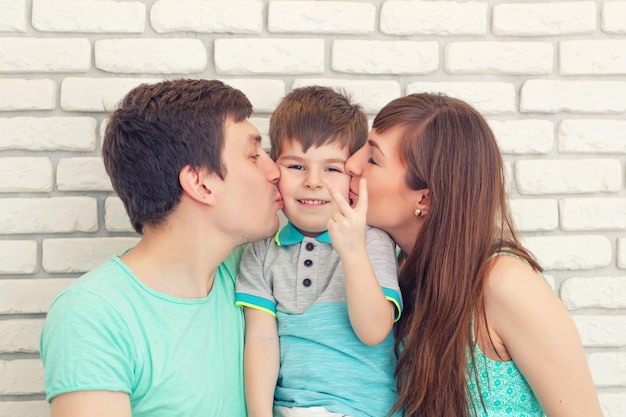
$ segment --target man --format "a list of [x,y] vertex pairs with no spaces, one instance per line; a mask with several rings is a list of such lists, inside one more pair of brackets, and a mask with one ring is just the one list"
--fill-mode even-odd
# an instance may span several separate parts
[[283,205],[276,186],[280,171],[261,147],[259,131],[247,120],[253,110],[250,102],[241,92],[215,80],[177,80],[138,86],[127,95],[108,121],[102,150],[105,166],[115,190],[123,202],[134,229],[143,236],[136,246],[120,256],[116,256],[78,279],[60,294],[52,304],[41,335],[41,352],[46,374],[46,390],[52,417],[91,416],[142,417],[175,416],[245,416],[242,363],[244,324],[241,310],[234,305],[234,281],[237,274],[242,244],[272,235],[278,228],[277,210]]

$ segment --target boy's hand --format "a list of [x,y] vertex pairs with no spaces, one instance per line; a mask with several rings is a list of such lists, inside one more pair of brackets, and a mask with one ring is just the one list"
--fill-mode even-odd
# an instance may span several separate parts
[[353,209],[347,200],[329,183],[328,188],[333,201],[332,203],[335,210],[332,217],[328,220],[327,225],[333,247],[342,259],[346,255],[350,253],[359,253],[361,249],[365,249],[365,236],[366,224],[367,202],[368,197],[367,192],[366,180],[361,178],[359,188],[359,198],[356,205]]

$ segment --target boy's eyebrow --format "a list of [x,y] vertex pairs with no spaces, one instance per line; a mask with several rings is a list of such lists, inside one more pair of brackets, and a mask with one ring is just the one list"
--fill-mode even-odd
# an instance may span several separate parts
[[[306,158],[298,157],[300,156],[290,155],[280,155],[278,159],[288,159],[300,162],[305,161],[306,161]],[[345,164],[346,160],[347,159],[339,158],[331,158],[322,160],[326,163],[336,163]]]
[[368,140],[368,144],[372,147],[376,149],[384,156],[385,156],[384,153],[376,141],[369,139]]

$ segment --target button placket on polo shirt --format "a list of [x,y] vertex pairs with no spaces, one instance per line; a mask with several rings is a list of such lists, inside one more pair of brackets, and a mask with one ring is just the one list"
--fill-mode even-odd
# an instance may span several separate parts
[[298,308],[304,305],[309,306],[313,304],[319,295],[320,268],[321,264],[319,260],[321,251],[321,245],[313,239],[305,237],[300,246],[300,251],[298,259],[296,290],[296,297]]

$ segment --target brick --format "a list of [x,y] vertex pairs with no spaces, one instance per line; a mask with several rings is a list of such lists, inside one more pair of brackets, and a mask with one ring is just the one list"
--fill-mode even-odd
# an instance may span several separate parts
[[545,231],[556,230],[559,224],[558,207],[557,201],[553,199],[511,199],[509,203],[513,219],[516,229],[521,232],[532,231]]
[[487,19],[488,13],[488,5],[483,2],[469,1],[465,2],[451,1],[440,2],[424,1],[388,1],[383,2],[380,12],[380,32],[391,35],[438,35],[442,36],[455,35],[483,35],[487,33],[488,23]]
[[494,114],[511,114],[515,112],[516,108],[516,93],[514,84],[506,82],[415,82],[408,85],[406,89],[407,94],[427,92],[432,93],[442,93],[451,97],[460,99],[475,107],[480,112],[487,115]]
[[11,118],[0,118],[0,150],[17,149],[40,151],[64,150],[73,151],[95,151],[97,119],[90,117],[13,117]]
[[626,197],[591,197],[587,198],[567,198],[560,201],[561,229],[565,231],[600,230],[626,230]]
[[576,315],[572,317],[578,329],[582,342],[585,347],[604,347],[613,346],[618,347],[626,345],[626,315]]
[[511,185],[513,182],[512,178],[513,178],[512,172],[513,174],[512,162],[510,161],[504,161],[504,165],[505,189],[506,193],[509,194],[511,193]]
[[615,309],[626,308],[626,276],[604,276],[602,277],[574,277],[566,279],[562,284],[560,288],[560,297],[567,308],[571,310],[586,308],[596,308]]
[[30,80],[24,79],[6,79],[0,79],[0,111],[29,110],[49,110],[55,108],[56,94],[56,86],[54,81],[46,79],[34,79]]
[[65,287],[71,283],[75,279],[67,278],[41,279],[4,279],[0,280],[0,314],[33,314],[46,313],[53,300],[60,292]]
[[285,94],[285,82],[277,79],[223,79],[222,81],[227,84],[242,91],[252,103],[255,112],[271,113],[277,106],[282,98]]
[[621,75],[626,74],[626,40],[565,40],[560,42],[559,50],[560,75]]
[[0,274],[28,274],[37,272],[38,268],[38,259],[37,242],[33,240],[0,240]]
[[60,32],[116,33],[142,33],[145,29],[146,8],[144,4],[138,1],[126,1],[122,2],[110,0],[33,0],[32,11],[32,26],[39,31]]
[[[155,83],[163,80],[162,79],[152,78],[85,78],[67,77],[63,79],[61,87],[61,99],[60,101],[62,109],[66,111],[77,111],[96,112],[113,111],[124,96],[133,88],[143,83]],[[84,94],[87,90],[90,94]]]
[[591,33],[596,30],[596,6],[594,1],[576,1],[574,2],[539,2],[498,4],[493,7],[492,28],[494,34],[498,36],[544,36],[582,34]]
[[397,81],[385,80],[354,80],[342,79],[320,78],[312,78],[308,79],[296,79],[292,85],[292,89],[313,85],[319,85],[342,90],[348,93],[354,102],[361,105],[366,113],[371,114],[376,114],[381,108],[392,100],[401,96],[400,86]]
[[139,239],[135,238],[120,237],[118,238],[87,238],[43,239],[43,247],[42,266],[46,272],[51,273],[87,272],[114,255],[119,255],[136,244]]
[[327,34],[368,34],[374,32],[376,21],[376,5],[362,2],[350,1],[281,1],[275,0],[268,3],[268,31],[275,33],[304,33]]
[[581,81],[559,80],[526,80],[521,87],[520,112],[531,112],[554,113],[562,112],[585,113],[618,113],[626,111],[626,83],[619,81]]
[[522,238],[525,247],[529,249],[537,258],[542,266],[547,270],[588,270],[600,268],[608,266],[611,262],[612,258],[612,249],[611,244],[605,235],[562,235],[560,236],[542,236],[526,237]]
[[376,41],[354,40],[334,40],[331,55],[331,68],[337,72],[361,74],[426,74],[436,71],[439,65],[439,43],[434,41],[421,42],[413,41]]
[[520,160],[515,163],[515,174],[517,189],[522,194],[552,194],[556,193],[571,194],[601,192],[618,192],[622,187],[622,170],[620,161],[616,159],[577,159],[575,160]]
[[37,400],[14,401],[10,401],[0,401],[0,415],[7,417],[41,417],[48,416],[50,411],[49,408],[49,404],[44,400],[37,401]]
[[588,358],[589,365],[594,383],[597,387],[620,386],[626,387],[626,352],[592,352]]
[[96,67],[108,72],[119,73],[157,73],[162,74],[185,73],[196,73],[206,70],[208,59],[207,52],[202,41],[198,39],[189,39],[171,38],[155,39],[111,39],[99,40],[95,42],[95,63]]
[[626,391],[621,392],[599,392],[598,395],[604,417],[621,417],[626,416]]
[[269,138],[269,123],[270,119],[267,117],[250,117],[250,121],[259,131],[261,135],[262,139],[262,145],[265,150],[268,151],[270,150],[271,146]]
[[0,63],[0,72],[5,73],[70,72],[88,72],[91,65],[91,45],[88,39],[84,38],[0,38],[0,55],[2,59]]
[[451,42],[446,45],[445,52],[445,71],[454,74],[466,74],[470,73],[483,74],[502,74],[507,75],[528,74],[532,75],[552,73],[553,69],[554,54],[553,45],[547,42]]
[[617,264],[618,268],[625,269],[626,269],[626,237],[622,237],[624,238],[618,238],[617,245]]
[[558,150],[562,153],[605,153],[609,154],[620,153],[626,153],[626,144],[623,133],[626,129],[626,121],[622,120],[596,119],[567,119],[560,122],[558,130]]
[[0,15],[0,31],[5,32],[26,32],[27,28],[26,16],[27,14],[26,0],[0,0],[0,9],[2,12]]
[[64,191],[71,191],[100,190],[110,191],[113,190],[110,180],[105,170],[103,161],[101,157],[76,157],[72,158],[64,158],[59,161],[57,168],[57,189]]
[[554,123],[548,120],[534,119],[522,119],[520,120],[488,120],[489,125],[495,136],[499,147],[502,153],[509,154],[547,154],[552,150],[554,143]]
[[9,319],[0,321],[0,332],[3,336],[0,340],[0,353],[39,353],[39,337],[44,319]]
[[155,31],[159,33],[182,32],[217,33],[252,34],[258,34],[262,32],[264,19],[263,14],[263,1],[226,1],[178,0],[160,0],[153,3],[150,12],[150,22]]
[[40,394],[44,392],[44,373],[41,361],[38,359],[28,359],[0,360],[0,374],[4,377],[0,379],[0,395],[13,395]]
[[133,232],[133,229],[123,204],[119,197],[108,197],[105,201],[105,226],[108,231],[113,232]]
[[214,43],[214,49],[215,69],[218,74],[240,75],[263,74],[320,74],[324,72],[324,39],[246,39],[216,39]]
[[626,16],[626,1],[605,1],[602,7],[601,22],[602,30],[607,33],[618,34],[626,34],[626,19],[623,17]]
[[5,157],[0,159],[0,192],[44,192],[52,190],[53,174],[53,169],[51,160],[47,157]]
[[94,197],[50,197],[46,198],[0,198],[0,234],[35,233],[59,233],[82,232],[93,232],[97,230],[97,203]]

